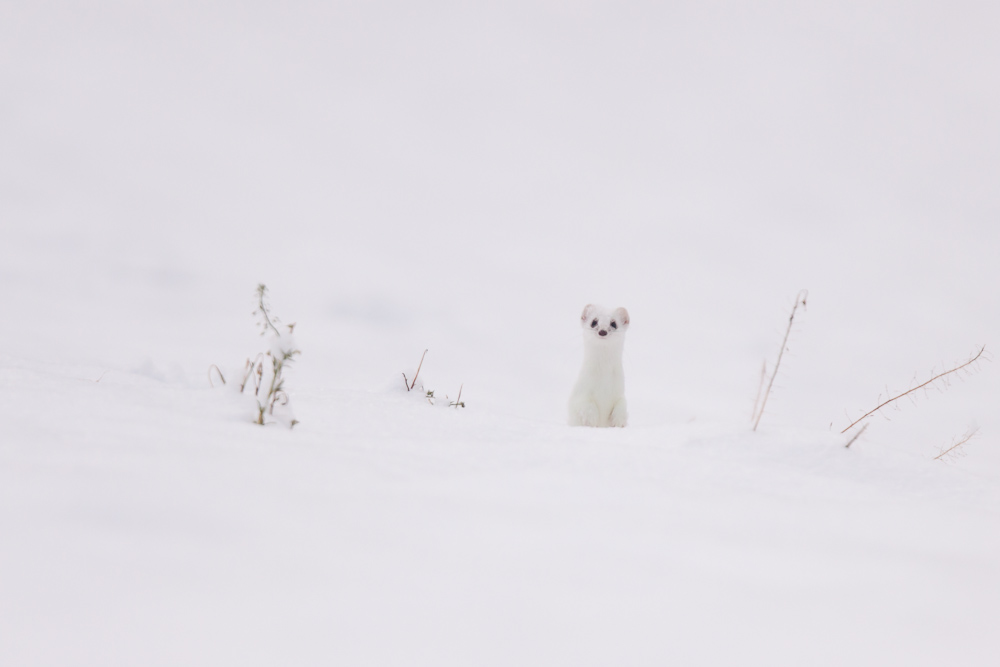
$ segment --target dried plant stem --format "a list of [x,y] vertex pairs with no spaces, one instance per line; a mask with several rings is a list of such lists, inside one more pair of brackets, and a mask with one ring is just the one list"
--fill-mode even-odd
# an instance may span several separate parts
[[846,444],[845,447],[848,448],[864,433],[867,428],[869,424],[865,423],[862,427],[856,434],[855,433]]
[[272,356],[272,369],[270,386],[267,393],[267,401],[269,414],[273,412],[273,405],[275,398],[276,386],[281,380],[281,365],[276,358]]
[[248,357],[245,364],[245,370],[243,379],[240,386],[240,392],[242,393],[244,390],[247,382],[253,370],[253,364]]
[[464,382],[460,387],[457,399],[453,402],[449,403],[449,406],[458,408],[459,407],[465,407],[461,401],[461,397],[462,391],[464,387]]
[[226,381],[223,374],[216,364],[212,364],[208,370],[208,378],[210,382],[210,386],[214,388],[214,384],[212,381],[212,369],[216,369],[215,370],[223,384],[225,385]]
[[965,444],[978,434],[979,430],[980,429],[976,428],[967,432],[963,438],[933,458],[938,461],[963,445]]
[[751,421],[755,421],[757,416],[757,412],[766,377],[766,360],[762,364],[762,365],[758,388],[751,417]]
[[805,307],[808,294],[808,290],[801,290],[797,295],[793,308],[790,315],[788,324],[775,366],[763,396],[759,413],[757,414],[753,429],[755,432],[763,414],[770,392],[779,369],[781,360],[783,356],[792,327],[797,309],[799,305]]
[[[428,350],[426,348],[423,353],[414,377],[412,383],[409,385],[408,390],[412,390],[415,386],[424,359]],[[405,380],[405,374],[404,377]]]
[[267,287],[263,284],[259,284],[257,289],[258,297],[258,310],[263,316],[265,323],[265,327],[269,327],[280,338],[281,334],[275,325],[271,320],[269,316],[269,311],[268,307],[265,303],[265,299],[267,294]]
[[[290,397],[284,387],[283,371],[292,365],[297,355],[301,354],[300,350],[294,349],[291,340],[283,339],[281,332],[276,325],[281,323],[277,316],[272,318],[267,301],[267,286],[259,283],[256,291],[258,302],[257,308],[253,313],[262,317],[257,323],[261,330],[260,335],[265,336],[271,331],[274,335],[272,351],[258,353],[253,359],[247,358],[245,363],[242,380],[239,386],[240,393],[244,393],[250,380],[253,379],[253,392],[258,408],[255,424],[266,425],[265,414],[273,417],[275,405],[288,406]],[[213,363],[208,370],[209,383],[214,387],[212,371],[214,370],[223,384],[228,384],[220,368]],[[269,386],[264,386],[264,365],[267,358],[271,359]],[[295,324],[288,325],[289,334],[293,331]],[[299,422],[292,418],[290,428]],[[262,388],[267,392],[261,397]]]
[[964,363],[951,369],[938,374],[925,382],[916,386],[881,403],[843,429],[840,433],[845,433],[855,425],[873,414],[885,406],[924,387],[929,385],[942,378],[963,369],[976,362],[981,356],[985,350],[984,345],[974,356]]
[[[245,367],[245,374],[242,382],[240,386],[240,392],[242,393],[246,386],[247,381],[254,375],[254,371],[257,370],[258,364],[263,362],[264,353],[259,353],[253,360],[247,359]],[[256,377],[255,379],[255,385],[256,383]]]

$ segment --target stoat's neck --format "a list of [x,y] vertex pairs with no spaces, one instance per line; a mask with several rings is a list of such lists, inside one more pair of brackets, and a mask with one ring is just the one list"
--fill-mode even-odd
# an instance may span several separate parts
[[585,340],[584,347],[584,360],[585,364],[603,368],[616,368],[621,366],[623,346],[621,342],[617,341],[605,341]]

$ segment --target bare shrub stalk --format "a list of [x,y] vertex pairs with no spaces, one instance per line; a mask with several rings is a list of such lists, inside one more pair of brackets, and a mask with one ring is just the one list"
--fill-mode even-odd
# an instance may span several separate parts
[[920,389],[931,385],[937,381],[970,366],[980,359],[985,350],[985,346],[982,346],[978,352],[964,363],[934,376],[928,380],[882,402],[843,429],[840,433],[845,433],[860,422],[891,403]]
[[807,301],[808,290],[801,290],[796,297],[795,303],[791,312],[783,341],[771,376],[761,402],[759,411],[754,422],[753,430],[756,431],[765,408],[770,392],[779,369],[792,327],[797,309],[801,304],[805,309]]
[[940,460],[944,458],[957,456],[961,456],[960,448],[976,436],[978,435],[979,430],[978,426],[968,431],[956,442],[946,449],[943,449],[938,455],[934,457],[934,460]]

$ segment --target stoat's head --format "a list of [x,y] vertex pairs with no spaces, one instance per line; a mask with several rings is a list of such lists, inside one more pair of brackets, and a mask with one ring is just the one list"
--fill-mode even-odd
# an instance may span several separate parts
[[580,320],[584,333],[585,340],[595,340],[603,342],[622,341],[630,322],[628,312],[623,306],[613,310],[609,310],[600,306],[589,304],[584,309]]

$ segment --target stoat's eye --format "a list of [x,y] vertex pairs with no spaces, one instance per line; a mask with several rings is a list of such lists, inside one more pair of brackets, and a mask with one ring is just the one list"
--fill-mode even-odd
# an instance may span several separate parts
[[598,324],[598,320],[596,319],[594,319],[591,323],[591,328],[596,328]]
[[616,322],[612,321],[610,326],[611,326],[612,329],[617,329],[617,327]]

